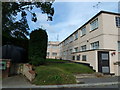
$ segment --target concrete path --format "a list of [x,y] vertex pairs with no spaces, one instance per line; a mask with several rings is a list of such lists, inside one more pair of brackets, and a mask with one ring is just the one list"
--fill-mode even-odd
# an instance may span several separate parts
[[118,82],[118,77],[101,77],[97,78],[99,77],[96,77],[92,78],[78,78],[77,80],[80,82],[84,82],[85,84],[94,83],[100,83],[113,82]]
[[9,78],[4,78],[2,81],[2,87],[8,88],[11,87],[26,87],[24,86],[28,87],[31,86],[30,82],[22,75],[15,75],[17,76],[7,77]]

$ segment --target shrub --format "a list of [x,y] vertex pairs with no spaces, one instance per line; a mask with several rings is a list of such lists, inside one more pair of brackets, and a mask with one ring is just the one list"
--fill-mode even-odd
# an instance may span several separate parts
[[[48,37],[46,31],[41,29],[37,29],[33,31],[32,31],[30,35],[29,48],[29,58],[31,61],[31,63],[37,65],[46,63],[44,62],[46,61],[42,59],[46,59],[47,47]],[[37,63],[39,64],[36,64]]]
[[31,64],[37,66],[43,64],[45,64],[45,59],[41,58],[38,56],[35,56],[31,57],[30,65]]

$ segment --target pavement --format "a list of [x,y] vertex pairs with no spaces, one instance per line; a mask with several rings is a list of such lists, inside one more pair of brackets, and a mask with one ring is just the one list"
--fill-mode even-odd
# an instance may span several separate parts
[[101,87],[105,88],[103,87],[108,88],[112,88],[110,87],[114,88],[118,88],[118,84],[120,87],[120,82],[118,82],[118,77],[113,76],[103,77],[98,77],[100,78],[96,77],[92,77],[91,79],[91,77],[87,78],[89,77],[84,78],[86,77],[82,78],[78,78],[76,79],[80,82],[85,82],[82,84],[75,84],[59,85],[39,85],[39,86],[31,84],[25,77],[26,76],[20,75],[16,75],[18,76],[14,76],[3,79],[2,84],[2,88],[31,88],[29,89],[34,88],[80,88],[78,87],[87,88],[101,88]]
[[24,87],[28,87],[32,85],[25,77],[26,76],[20,75],[15,75],[17,76],[7,77],[9,78],[4,78],[2,81],[2,87],[5,88],[17,87],[21,88]]
[[[101,83],[114,82],[118,82],[120,79],[120,75],[119,77],[117,76],[106,75],[102,75],[98,77],[98,75],[94,74],[79,74],[74,76],[76,77],[78,82],[83,82],[85,84],[97,83]],[[118,79],[119,79],[119,80],[118,81]]]

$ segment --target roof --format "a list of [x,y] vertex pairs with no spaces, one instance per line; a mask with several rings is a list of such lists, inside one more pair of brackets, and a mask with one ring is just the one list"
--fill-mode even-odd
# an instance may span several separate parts
[[103,13],[115,15],[120,15],[120,13],[117,13],[105,11],[101,11],[98,13],[89,20],[79,28],[70,35],[65,39],[58,44],[60,44],[66,40],[75,33],[80,29],[91,21],[98,16]]

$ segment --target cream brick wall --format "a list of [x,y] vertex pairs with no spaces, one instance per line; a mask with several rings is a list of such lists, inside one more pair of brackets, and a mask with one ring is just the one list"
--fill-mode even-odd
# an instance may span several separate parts
[[[61,42],[55,41],[49,41],[48,44],[49,45],[47,49],[47,54],[49,51],[49,56],[47,56],[47,58],[51,58],[55,59],[56,58],[61,58],[59,57],[60,55],[59,56],[60,52],[59,43]],[[57,53],[57,55],[55,56],[53,56],[53,53]],[[54,47],[55,46],[57,47]]]
[[[87,55],[87,59],[88,58],[86,62],[83,63],[90,63],[91,67],[92,65],[93,67],[97,72],[98,70],[98,61],[97,50],[95,51],[83,52],[77,52],[79,53],[73,54],[71,54],[70,49],[73,49],[73,53],[74,52],[74,48],[77,47],[78,47],[78,50],[80,51],[80,47],[84,45],[87,45],[87,50],[88,50],[92,49],[90,48],[90,44],[94,42],[99,41],[99,49],[105,49],[109,50],[110,62],[110,73],[115,73],[115,75],[119,67],[117,68],[113,63],[119,60],[117,59],[120,59],[120,56],[118,54],[118,41],[120,41],[120,36],[117,35],[120,35],[120,30],[119,32],[118,27],[116,27],[115,17],[119,15],[117,15],[109,13],[100,13],[99,15],[93,18],[88,22],[87,23],[86,25],[85,23],[86,29],[86,35],[81,37],[80,34],[80,29],[85,26],[79,27],[81,28],[77,30],[69,36],[63,41],[59,44],[60,48],[60,57],[62,57],[62,59],[68,60],[72,60],[72,56],[77,56],[77,54],[83,55]],[[94,30],[95,31],[90,31],[90,22],[91,22],[96,19],[97,17],[98,19],[98,24],[99,22],[98,29]],[[69,40],[69,37],[74,36],[75,32],[78,32],[78,39],[76,40],[72,40],[74,41],[65,45],[64,46],[64,42],[66,42],[66,40]],[[112,53],[115,52],[117,53],[113,56],[111,56],[111,52]],[[78,62],[82,62],[81,60]],[[63,53],[66,52],[66,54]],[[113,51],[114,50],[116,51]]]

